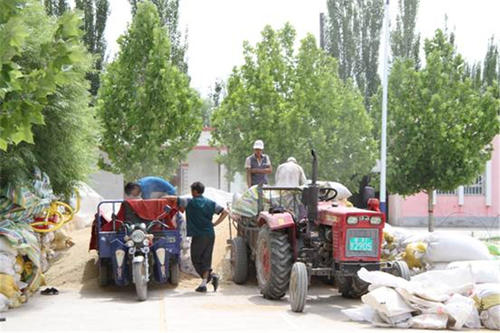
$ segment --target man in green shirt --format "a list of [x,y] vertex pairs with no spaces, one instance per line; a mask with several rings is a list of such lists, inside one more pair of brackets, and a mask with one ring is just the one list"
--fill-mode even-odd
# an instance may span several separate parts
[[[214,247],[215,236],[214,227],[221,223],[228,215],[228,211],[211,200],[203,196],[205,186],[200,182],[196,182],[191,185],[192,198],[184,198],[178,197],[178,206],[186,208],[187,226],[187,236],[192,237],[191,248],[191,260],[196,271],[203,280],[196,290],[198,292],[207,292],[207,283],[211,281],[214,287],[215,292],[218,287],[219,277],[213,273],[211,268],[213,247]],[[214,214],[219,214],[218,218],[214,223],[212,220]]]

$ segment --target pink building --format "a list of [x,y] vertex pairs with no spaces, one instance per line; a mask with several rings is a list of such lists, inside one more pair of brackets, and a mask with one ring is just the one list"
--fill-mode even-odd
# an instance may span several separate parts
[[[484,173],[478,176],[475,184],[464,186],[459,186],[455,191],[447,192],[436,191],[434,198],[434,214],[436,218],[436,226],[470,226],[496,228],[500,228],[500,135],[497,135],[493,141],[493,148],[492,159],[487,162]],[[390,195],[388,208],[389,212],[389,222],[393,225],[416,226],[427,226],[428,197],[424,192],[404,198],[398,195]]]

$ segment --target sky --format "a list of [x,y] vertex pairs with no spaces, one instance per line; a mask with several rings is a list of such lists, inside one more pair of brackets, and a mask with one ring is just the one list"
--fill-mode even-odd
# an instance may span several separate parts
[[[230,75],[232,68],[243,63],[242,50],[243,41],[247,40],[254,45],[260,38],[260,33],[265,25],[269,24],[276,29],[282,27],[288,20],[297,31],[297,38],[301,39],[311,32],[319,40],[319,14],[326,11],[326,0],[180,0],[180,26],[182,31],[187,33],[188,48],[187,59],[192,86],[200,92],[203,96],[207,96],[214,82],[219,79],[225,80]],[[456,33],[456,44],[459,52],[469,61],[481,61],[485,55],[489,38],[494,35],[497,43],[500,39],[500,26],[497,22],[500,11],[500,0],[421,0],[417,20],[417,28],[423,38],[431,38],[437,28],[443,28],[446,14],[448,18],[448,28]],[[110,0],[110,14],[105,33],[108,45],[108,54],[111,60],[118,50],[116,40],[126,29],[131,19],[129,0]],[[390,0],[391,24],[396,25],[394,20],[397,9],[397,0]]]

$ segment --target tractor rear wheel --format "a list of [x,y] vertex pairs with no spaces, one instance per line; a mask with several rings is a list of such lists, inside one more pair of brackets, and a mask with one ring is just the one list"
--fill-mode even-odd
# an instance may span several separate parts
[[288,235],[285,232],[271,231],[267,225],[264,225],[259,232],[257,241],[256,262],[257,278],[259,287],[261,292],[265,298],[276,300],[282,298],[285,294],[288,287],[293,259],[292,247],[288,239]]
[[248,260],[247,247],[245,242],[242,237],[235,237],[231,242],[231,258],[230,258],[232,273],[232,280],[237,284],[243,284],[247,281],[248,273]]
[[290,302],[291,308],[293,312],[302,312],[305,306],[308,288],[308,274],[307,269],[305,264],[301,262],[297,262],[293,264],[291,273],[289,290]]

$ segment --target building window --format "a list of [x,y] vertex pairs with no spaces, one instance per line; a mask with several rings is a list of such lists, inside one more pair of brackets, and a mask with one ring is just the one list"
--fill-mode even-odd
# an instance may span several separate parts
[[437,190],[437,194],[440,195],[457,195],[457,190],[447,191]]
[[481,175],[477,177],[475,182],[471,185],[464,186],[464,195],[483,195],[484,193],[484,175]]

